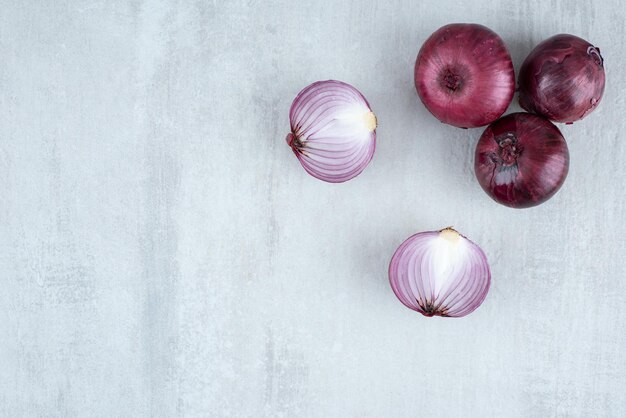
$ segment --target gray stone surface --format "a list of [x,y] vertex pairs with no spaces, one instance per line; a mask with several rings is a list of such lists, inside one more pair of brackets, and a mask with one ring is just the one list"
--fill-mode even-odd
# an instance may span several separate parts
[[[624,6],[617,0],[598,2],[532,1],[526,2],[390,1],[384,2],[262,1],[1,1],[0,22],[0,417],[94,416],[371,417],[457,416],[472,417],[626,416],[626,307],[625,103]],[[422,106],[412,86],[413,62],[423,40],[440,25],[460,21],[479,22],[496,30],[510,46],[516,69],[534,45],[554,33],[569,32],[586,38],[601,47],[607,66],[607,90],[598,111],[572,126],[560,126],[570,145],[571,171],[563,189],[540,208],[517,211],[497,205],[483,193],[473,176],[473,151],[481,129],[461,130],[438,123]],[[290,103],[299,90],[312,81],[331,78],[347,81],[362,91],[379,117],[378,150],[364,174],[346,184],[330,185],[308,177],[284,142]],[[427,319],[401,306],[389,288],[386,267],[395,248],[412,233],[452,225],[483,247],[492,264],[493,286],[483,306],[464,319]]]

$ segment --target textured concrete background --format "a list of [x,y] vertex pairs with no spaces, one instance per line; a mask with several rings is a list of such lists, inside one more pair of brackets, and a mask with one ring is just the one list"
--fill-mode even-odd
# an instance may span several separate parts
[[[455,1],[327,2],[317,1],[249,2],[2,1],[0,15],[0,400],[0,416],[128,416],[337,417],[492,416],[626,416],[626,321],[625,96],[624,11],[621,2],[490,1],[480,5]],[[497,31],[510,46],[516,69],[536,42],[563,31],[587,38],[603,50],[609,84],[599,109],[582,122],[562,127],[571,151],[571,172],[562,190],[546,204],[529,210],[513,210],[495,204],[482,191],[473,176],[473,151],[481,129],[462,130],[442,125],[427,113],[413,89],[413,62],[423,40],[440,25],[459,21],[480,22]],[[308,83],[329,77],[347,81],[362,91],[379,117],[378,148],[372,164],[355,180],[335,186],[308,177],[284,142],[292,98]],[[481,245],[491,261],[494,283],[483,307],[464,319],[426,319],[400,305],[388,285],[387,266],[394,249],[412,233],[452,225]]]

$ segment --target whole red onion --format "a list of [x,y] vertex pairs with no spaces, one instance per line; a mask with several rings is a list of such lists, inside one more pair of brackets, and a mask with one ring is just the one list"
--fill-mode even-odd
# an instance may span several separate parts
[[428,38],[421,48],[416,60],[414,76],[417,91],[421,100],[429,111],[440,121],[457,127],[468,128],[483,126],[495,120],[505,112],[513,97],[515,86],[514,70],[510,55],[502,39],[492,30],[477,24],[449,24],[439,29]]
[[515,208],[527,208],[543,203],[555,194],[562,185],[567,175],[569,166],[569,151],[564,138],[558,128],[545,118],[530,113],[512,113],[498,120],[487,127],[477,143],[475,155],[475,174],[484,191],[496,201],[504,205]]
[[569,123],[582,119],[596,108],[602,97],[605,86],[605,75],[602,56],[599,48],[595,47],[585,40],[575,36],[566,34],[558,34],[538,44],[523,63],[519,75],[519,103],[525,110],[542,115],[553,121]]

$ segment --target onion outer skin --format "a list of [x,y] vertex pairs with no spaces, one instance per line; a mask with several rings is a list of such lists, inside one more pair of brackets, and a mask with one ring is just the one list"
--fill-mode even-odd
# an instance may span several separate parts
[[321,180],[332,183],[339,183],[347,181],[359,175],[371,161],[375,152],[377,119],[364,96],[354,87],[344,82],[332,80],[314,82],[302,90],[295,98],[290,109],[290,120],[291,132],[287,135],[286,140],[303,167],[309,174]]
[[398,299],[407,307],[427,317],[437,316],[448,317],[462,317],[468,315],[480,306],[486,298],[491,282],[491,273],[486,256],[480,247],[450,227],[439,231],[420,232],[410,237],[402,243],[394,253],[389,266],[389,278],[392,289]]
[[564,137],[556,126],[543,117],[528,113],[514,113],[501,118],[486,128],[477,144],[475,154],[475,174],[483,190],[495,201],[511,208],[526,208],[538,205],[548,200],[560,189],[566,178],[569,168],[569,151]]
[[486,125],[494,121],[505,112],[513,98],[515,87],[515,78],[513,64],[507,48],[502,39],[490,29],[481,25],[456,23],[444,26],[437,30],[425,41],[417,56],[414,73],[414,80],[419,97],[431,114],[444,123],[463,128],[472,128]]
[[604,62],[599,49],[583,39],[570,34],[559,34],[545,40],[536,46],[522,64],[519,76],[519,102],[521,107],[530,112],[536,113],[556,122],[572,123],[585,117],[597,107],[601,100],[605,87],[605,79]]

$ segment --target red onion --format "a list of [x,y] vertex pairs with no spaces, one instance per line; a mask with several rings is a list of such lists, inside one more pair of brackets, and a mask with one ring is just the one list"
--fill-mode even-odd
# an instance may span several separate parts
[[492,30],[477,24],[450,24],[439,29],[430,36],[421,48],[416,60],[414,76],[418,95],[428,110],[440,121],[457,127],[468,128],[483,126],[495,120],[505,112],[513,97],[515,86],[514,70],[510,55],[502,39]]
[[340,81],[328,80],[313,83],[301,91],[293,101],[290,111],[291,132],[285,138],[306,171],[313,176],[324,181],[335,183],[344,182],[355,177],[363,171],[372,158],[375,150],[377,120],[367,101],[360,92],[350,85]]
[[485,255],[481,248],[451,228],[446,228],[440,231],[421,232],[412,236],[402,243],[393,255],[389,268],[389,276],[391,287],[398,298],[405,306],[426,316],[461,317],[470,313],[481,305],[489,290],[491,279],[490,269]]
[[562,185],[567,175],[569,166],[569,152],[564,138],[558,128],[549,121],[539,116],[527,113],[512,113],[493,123],[484,131],[477,144],[475,155],[475,174],[484,191],[496,201],[504,205],[515,208],[526,208],[543,203],[555,194]]
[[599,48],[595,47],[588,42],[575,36],[561,33],[542,42],[531,52],[522,65],[519,77],[519,100],[521,107],[528,111],[542,115],[553,121],[569,123],[582,119],[596,108],[602,97],[605,85],[605,76],[602,57]]

